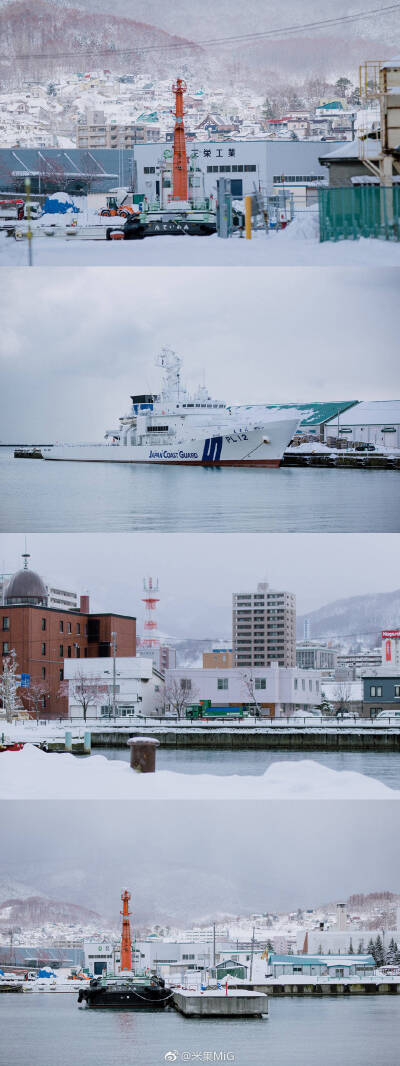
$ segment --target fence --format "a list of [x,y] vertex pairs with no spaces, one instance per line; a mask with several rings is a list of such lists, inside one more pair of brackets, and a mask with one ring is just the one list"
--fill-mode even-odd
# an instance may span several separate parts
[[373,237],[388,240],[400,240],[400,184],[395,184],[390,188],[375,183],[356,186],[329,188],[321,187],[318,191],[320,242]]

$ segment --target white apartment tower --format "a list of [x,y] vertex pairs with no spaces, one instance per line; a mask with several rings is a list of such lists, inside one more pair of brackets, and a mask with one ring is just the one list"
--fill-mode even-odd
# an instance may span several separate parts
[[270,666],[273,661],[284,667],[296,667],[296,596],[292,593],[272,590],[266,582],[258,583],[256,592],[233,593],[232,643],[233,661],[234,667],[259,667]]

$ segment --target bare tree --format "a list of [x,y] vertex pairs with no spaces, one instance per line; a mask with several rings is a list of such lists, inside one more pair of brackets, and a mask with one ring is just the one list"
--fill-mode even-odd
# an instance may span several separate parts
[[165,686],[164,697],[165,706],[172,707],[179,718],[183,717],[187,708],[190,704],[198,702],[199,694],[197,688],[192,686],[188,688],[182,683],[184,679],[178,679],[174,678]]
[[249,698],[249,702],[253,704],[255,709],[255,717],[261,717],[261,709],[256,694],[255,679],[252,672],[248,673],[244,672],[240,674],[242,683],[242,684]]
[[62,682],[59,690],[59,694],[62,698],[73,696],[75,700],[81,708],[84,722],[86,723],[88,711],[91,707],[95,707],[99,702],[102,697],[109,694],[109,687],[97,676],[88,676],[79,670],[72,679]]
[[44,706],[44,702],[49,693],[48,685],[44,682],[38,681],[31,681],[29,689],[24,689],[23,694],[23,699],[29,710],[35,714],[37,725],[39,724],[39,712]]
[[334,698],[336,706],[336,713],[343,711],[350,711],[351,689],[351,685],[344,679],[338,681],[334,691]]

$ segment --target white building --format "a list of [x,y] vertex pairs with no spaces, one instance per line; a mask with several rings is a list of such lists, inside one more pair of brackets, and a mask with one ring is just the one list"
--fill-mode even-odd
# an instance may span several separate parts
[[296,665],[302,669],[310,670],[335,671],[337,656],[337,651],[326,643],[321,642],[306,640],[296,642]]
[[338,437],[354,444],[360,443],[371,444],[377,448],[400,449],[400,401],[392,400],[363,401],[356,404],[348,410],[338,415],[326,422],[324,433],[326,442],[329,438]]
[[69,682],[68,704],[69,716],[72,720],[81,720],[83,716],[82,705],[77,697],[77,687],[73,680],[84,678],[93,681],[93,688],[98,687],[96,698],[88,707],[87,719],[109,719],[114,717],[113,705],[115,696],[115,717],[121,720],[138,714],[143,715],[162,714],[164,705],[164,679],[149,659],[137,655],[137,657],[117,657],[115,671],[115,687],[113,673],[113,658],[64,659],[64,679]]
[[312,672],[293,668],[279,667],[278,663],[272,663],[270,667],[237,668],[211,669],[185,667],[177,668],[166,672],[166,690],[171,689],[177,683],[186,694],[188,704],[208,700],[217,706],[231,706],[256,703],[264,714],[279,717],[288,715],[297,710],[309,711],[319,705],[321,700],[321,674],[317,671]]
[[[206,196],[216,196],[218,177],[224,177],[232,181],[232,195],[238,198],[254,192],[254,185],[271,193],[280,189],[283,180],[286,185],[294,188],[312,183],[326,183],[327,171],[320,163],[321,141],[283,141],[264,138],[251,140],[218,140],[196,141],[187,144],[188,155],[193,165],[199,168],[204,178],[204,191]],[[137,170],[137,189],[151,200],[160,194],[160,164],[171,145],[170,141],[156,144],[135,144],[134,157]],[[337,141],[330,144],[333,150],[345,142]]]
[[400,628],[396,629],[390,629],[382,631],[381,662],[383,666],[399,668],[400,666]]
[[94,976],[101,976],[104,972],[108,975],[117,973],[119,968],[120,960],[120,945],[110,941],[103,941],[99,938],[84,941],[83,947],[84,953],[84,967]]

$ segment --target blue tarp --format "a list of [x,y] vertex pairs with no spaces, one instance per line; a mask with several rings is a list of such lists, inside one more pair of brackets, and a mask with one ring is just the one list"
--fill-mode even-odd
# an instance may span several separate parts
[[79,213],[79,209],[72,202],[66,201],[60,201],[52,197],[47,197],[44,203],[44,207],[43,209],[45,214],[50,214],[57,213],[64,214],[71,210],[75,213]]
[[45,978],[56,977],[56,974],[52,971],[51,970],[46,968],[46,969],[40,969],[37,976],[40,978]]

